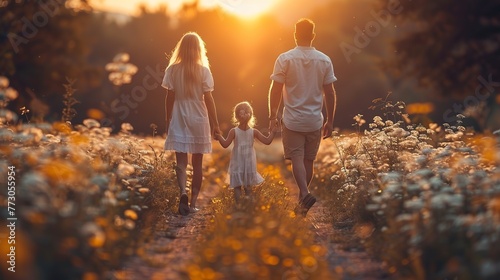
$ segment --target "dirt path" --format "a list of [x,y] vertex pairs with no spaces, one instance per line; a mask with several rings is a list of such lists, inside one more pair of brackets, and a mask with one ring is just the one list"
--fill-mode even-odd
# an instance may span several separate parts
[[204,186],[201,191],[198,200],[199,212],[187,216],[175,215],[164,217],[158,220],[155,230],[150,239],[144,246],[144,251],[139,255],[134,256],[124,265],[124,269],[115,273],[117,279],[130,280],[135,280],[139,279],[144,280],[152,279],[159,280],[171,280],[188,279],[184,272],[185,265],[193,256],[193,249],[206,225],[209,207],[205,207],[213,197],[217,196],[218,190],[216,186]]
[[[330,211],[323,201],[319,200],[308,213],[307,218],[311,224],[311,230],[315,235],[315,240],[318,244],[327,248],[327,254],[326,256],[331,272],[343,280],[374,280],[391,279],[385,270],[381,262],[374,260],[364,249],[357,239],[352,237],[353,233],[349,224],[337,224],[332,227],[332,219]],[[285,179],[287,187],[289,186],[289,193],[293,202],[295,202],[298,196],[298,190],[295,186],[292,173],[287,168],[286,164],[281,157],[275,160],[282,165],[281,172],[281,176]],[[275,147],[279,150],[281,148]]]
[[316,236],[315,240],[319,244],[327,248],[327,253],[326,257],[331,271],[340,276],[340,279],[347,280],[372,280],[391,279],[388,274],[384,269],[382,263],[375,260],[362,248],[362,245],[352,238],[352,231],[349,225],[339,225],[332,226],[329,211],[325,205],[319,200],[309,212],[307,219],[311,222],[311,226]]
[[[161,280],[188,279],[187,275],[183,272],[187,263],[193,256],[193,248],[207,224],[209,207],[205,207],[218,192],[218,186],[203,186],[199,199],[200,212],[185,217],[178,215],[164,217],[158,221],[155,231],[149,241],[144,246],[143,252],[139,255],[133,257],[125,264],[123,270],[115,272],[116,279],[133,280],[140,279],[144,280],[149,279]],[[340,225],[332,226],[328,209],[320,199],[310,211],[307,218],[311,223],[311,230],[315,235],[316,242],[328,249],[326,257],[330,270],[344,280],[369,280],[390,279],[384,270],[382,264],[372,259],[352,237],[352,231],[348,225]],[[274,144],[270,146],[257,146],[258,158],[266,164],[282,165],[282,176],[290,187],[290,197],[294,200],[298,192],[294,185],[291,173],[286,168],[285,163],[282,159],[280,144]]]

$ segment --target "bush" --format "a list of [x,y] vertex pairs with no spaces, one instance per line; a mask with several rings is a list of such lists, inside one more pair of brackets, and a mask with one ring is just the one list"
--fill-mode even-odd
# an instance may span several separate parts
[[[500,212],[498,207],[500,199],[500,156],[497,139],[492,136],[475,136],[459,125],[453,126],[445,124],[443,128],[431,123],[427,129],[421,125],[408,124],[408,118],[404,113],[404,103],[377,100],[386,119],[376,116],[361,136],[361,130],[349,136],[335,135],[332,143],[324,143],[319,156],[322,160],[318,162],[316,182],[322,195],[329,198],[334,216],[334,223],[344,220],[350,221],[352,225],[368,225],[364,235],[366,247],[376,256],[387,262],[390,272],[409,275],[418,279],[440,279],[456,277],[460,279],[497,279],[500,274]],[[358,129],[366,122],[358,114],[355,125]]]
[[[110,135],[110,129],[101,127],[97,121],[87,120],[75,129],[66,123],[26,125],[0,128],[0,141],[2,153],[0,160],[1,176],[6,176],[8,166],[15,167],[16,175],[15,215],[18,219],[16,234],[18,238],[17,252],[18,268],[23,268],[19,273],[27,279],[80,279],[84,277],[102,277],[109,270],[120,265],[125,258],[133,253],[135,248],[149,233],[140,230],[148,227],[153,218],[150,210],[154,200],[150,193],[157,193],[167,182],[172,181],[172,171],[165,165],[166,159],[157,156],[148,148],[155,143],[153,139],[140,139],[130,134],[131,127],[125,125],[119,135]],[[3,191],[0,197],[1,207],[0,216],[5,220],[9,215],[7,208],[7,200]],[[2,270],[6,267],[6,261],[2,261]]]

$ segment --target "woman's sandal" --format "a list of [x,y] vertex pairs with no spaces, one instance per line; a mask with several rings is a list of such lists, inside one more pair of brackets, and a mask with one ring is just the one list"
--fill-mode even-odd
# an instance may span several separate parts
[[187,194],[182,194],[180,198],[179,207],[179,209],[178,210],[180,215],[184,216],[188,215],[190,212],[190,208],[188,204],[188,198]]

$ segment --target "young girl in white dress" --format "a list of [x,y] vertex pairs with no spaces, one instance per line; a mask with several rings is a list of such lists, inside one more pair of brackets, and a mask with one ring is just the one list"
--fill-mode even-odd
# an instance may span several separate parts
[[229,187],[234,189],[234,196],[237,203],[241,196],[243,189],[248,195],[252,186],[258,185],[264,181],[263,177],[257,172],[256,155],[253,143],[256,138],[265,145],[269,145],[273,141],[277,128],[270,132],[268,136],[264,136],[259,130],[253,128],[255,124],[255,118],[253,114],[253,109],[249,102],[245,101],[237,104],[234,108],[233,113],[233,122],[236,126],[230,130],[226,139],[221,134],[216,134],[216,138],[223,148],[227,148],[234,140],[234,145],[232,150],[229,167]]
[[[167,137],[163,149],[175,151],[176,161],[175,169],[180,192],[179,214],[184,215],[197,211],[196,204],[198,195],[200,191],[202,182],[202,166],[203,154],[212,153],[212,138],[210,128],[212,122],[214,133],[220,134],[215,105],[212,94],[214,83],[206,53],[205,44],[197,33],[189,32],[184,35],[173,50],[162,84],[168,90],[165,103]],[[192,181],[191,200],[189,206],[186,188],[187,178],[186,171],[188,160],[188,154],[192,154],[192,162],[193,172]]]

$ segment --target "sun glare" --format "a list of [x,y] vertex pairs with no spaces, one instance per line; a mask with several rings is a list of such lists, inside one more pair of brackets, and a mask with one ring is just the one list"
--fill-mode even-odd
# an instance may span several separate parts
[[220,6],[228,12],[243,18],[254,18],[258,16],[262,15],[269,11],[275,3],[275,1],[267,0],[219,0]]

